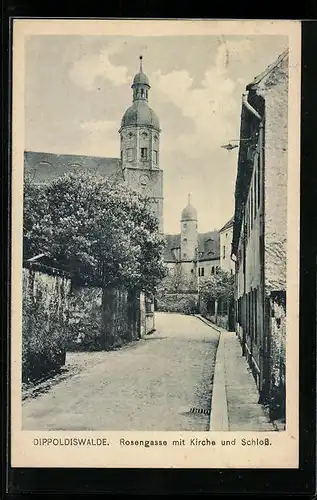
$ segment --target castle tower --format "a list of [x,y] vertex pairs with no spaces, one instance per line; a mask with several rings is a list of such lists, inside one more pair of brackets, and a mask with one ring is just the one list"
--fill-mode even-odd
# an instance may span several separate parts
[[182,275],[189,291],[197,290],[197,263],[198,241],[198,233],[197,212],[190,202],[190,195],[188,195],[188,204],[183,210],[181,216],[181,265]]
[[196,260],[197,254],[196,256],[198,241],[198,235],[197,212],[195,208],[190,204],[190,195],[188,195],[188,204],[183,210],[181,216],[181,261],[192,261]]
[[121,126],[119,131],[120,137],[122,169],[125,181],[130,187],[151,198],[154,211],[158,219],[160,232],[163,232],[163,172],[160,168],[160,155],[159,151],[160,135],[161,130],[158,118],[153,110],[148,106],[148,97],[150,86],[148,78],[143,71],[142,62],[142,56],[140,56],[140,67],[139,71],[135,76],[131,87],[133,91],[133,103],[125,112],[121,122]]

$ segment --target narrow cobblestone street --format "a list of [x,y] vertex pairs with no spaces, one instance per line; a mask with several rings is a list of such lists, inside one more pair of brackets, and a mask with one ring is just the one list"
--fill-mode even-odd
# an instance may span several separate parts
[[[210,410],[213,376],[217,346],[219,338],[218,332],[195,317],[176,314],[156,313],[156,332],[137,342],[115,351],[99,353],[95,363],[87,363],[82,370],[51,387],[47,393],[23,402],[23,429],[36,430],[135,430],[184,431],[189,430],[204,431],[209,429],[209,415],[189,413],[189,409],[193,407]],[[91,353],[69,353],[67,361],[86,357],[92,359]]]

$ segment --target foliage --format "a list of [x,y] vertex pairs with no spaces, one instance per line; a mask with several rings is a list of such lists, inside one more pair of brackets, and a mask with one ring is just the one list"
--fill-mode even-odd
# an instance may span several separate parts
[[22,333],[22,382],[36,381],[58,370],[61,366],[65,364],[67,340],[65,332],[65,328],[67,321],[67,312],[63,304],[67,303],[66,295],[69,293],[69,283],[63,280],[58,283],[54,278],[50,277],[45,280],[37,279],[35,272],[24,270],[23,283]]
[[43,253],[87,277],[97,280],[101,279],[105,285],[123,285],[128,288],[155,291],[157,285],[165,275],[162,256],[164,245],[163,236],[158,233],[158,222],[150,208],[150,199],[143,197],[125,185],[115,185],[100,176],[84,173],[69,173],[44,185],[37,186],[27,179],[24,190],[24,258],[32,257],[36,254]]
[[158,297],[157,307],[158,311],[165,312],[171,312],[185,314],[194,314],[198,312],[197,305],[197,301],[194,295],[187,294],[189,295],[181,294],[165,294]]
[[200,291],[202,299],[207,301],[214,300],[220,300],[224,299],[229,300],[233,299],[234,293],[234,276],[227,272],[223,270],[219,269],[217,273],[209,277],[205,280],[201,282]]

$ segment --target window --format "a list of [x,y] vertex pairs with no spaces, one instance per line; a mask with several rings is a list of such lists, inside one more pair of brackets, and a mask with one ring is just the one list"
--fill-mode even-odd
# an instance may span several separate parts
[[132,161],[133,159],[133,149],[131,148],[129,148],[125,151],[127,151],[127,159],[128,161]]
[[141,148],[141,158],[142,160],[146,160],[148,157],[148,148]]
[[215,272],[215,267],[213,266],[212,265],[211,274],[214,274]]
[[142,87],[141,92],[141,97],[144,97],[144,90]]
[[258,192],[257,196],[258,208],[260,205],[260,172],[260,154],[258,155],[257,172],[257,188]]
[[123,151],[121,149],[121,162],[123,159]]
[[204,275],[204,268],[202,267],[203,268],[199,268],[199,276],[203,277]]
[[226,251],[225,253],[226,248],[224,244],[223,246],[223,259],[225,259],[226,255]]
[[158,153],[155,149],[153,152],[153,158],[154,164],[157,164],[158,162]]

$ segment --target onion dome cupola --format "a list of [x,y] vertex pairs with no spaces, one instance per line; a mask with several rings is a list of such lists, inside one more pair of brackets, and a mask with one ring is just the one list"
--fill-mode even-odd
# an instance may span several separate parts
[[186,207],[182,210],[181,219],[181,221],[197,221],[197,212],[195,208],[191,205],[190,200],[190,195],[188,195],[188,203]]
[[160,126],[158,117],[148,104],[148,94],[151,87],[149,83],[149,79],[143,71],[142,62],[142,56],[140,56],[140,66],[139,71],[135,76],[131,87],[133,90],[133,104],[126,111],[121,122],[121,128],[135,125],[148,126],[153,128],[160,132]]

